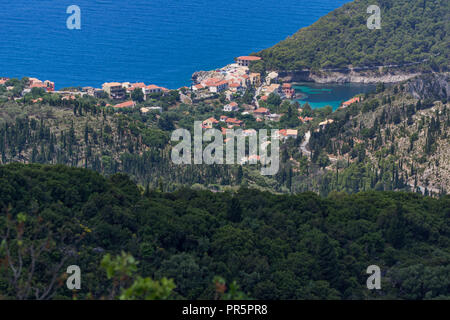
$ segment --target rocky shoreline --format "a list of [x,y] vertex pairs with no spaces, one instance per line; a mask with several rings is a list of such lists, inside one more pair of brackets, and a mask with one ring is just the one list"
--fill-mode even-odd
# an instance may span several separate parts
[[396,83],[411,79],[421,74],[421,73],[391,72],[367,72],[345,71],[319,72],[303,71],[279,71],[279,78],[284,82],[312,82],[324,84],[327,83],[358,83],[373,84],[381,82],[386,83]]

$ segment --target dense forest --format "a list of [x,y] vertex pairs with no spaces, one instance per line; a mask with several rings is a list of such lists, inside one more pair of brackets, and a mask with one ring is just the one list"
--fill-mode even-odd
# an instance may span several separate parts
[[[350,195],[334,192],[324,199],[313,193],[280,195],[243,188],[235,192],[216,193],[186,189],[165,193],[158,189],[141,189],[125,174],[116,174],[106,178],[91,170],[62,166],[9,164],[0,168],[0,288],[1,298],[36,298],[70,299],[75,295],[77,299],[92,298],[136,298],[134,287],[139,293],[146,284],[152,285],[152,298],[189,299],[217,299],[218,284],[225,291],[225,279],[236,292],[233,297],[257,299],[450,299],[450,198],[446,196],[436,199],[411,193],[393,192],[366,192]],[[64,278],[68,265],[79,265],[82,273],[81,290],[73,292],[65,287]],[[366,286],[366,268],[376,264],[382,269],[382,290],[369,291]],[[128,276],[134,273],[146,276],[125,291]],[[121,272],[125,275],[114,282],[114,275]]]
[[[31,87],[29,79],[5,79],[0,86],[0,299],[390,299],[450,299],[450,147],[449,2],[445,0],[380,0],[382,26],[380,30],[369,30],[367,24],[369,0],[357,0],[343,6],[273,47],[255,54],[264,58],[250,66],[251,71],[305,71],[318,74],[349,68],[356,71],[389,73],[379,65],[401,66],[401,70],[418,77],[392,85],[377,83],[375,91],[358,95],[353,103],[335,110],[330,106],[315,109],[274,93],[264,96],[253,86],[231,98],[241,110],[225,114],[241,121],[245,129],[292,129],[296,137],[280,138],[280,168],[274,176],[262,176],[261,165],[175,165],[170,154],[177,142],[170,141],[174,129],[183,128],[193,133],[194,122],[211,118],[220,119],[229,101],[223,93],[198,97],[184,88],[143,96],[142,90],[136,89],[125,97],[137,103],[134,108],[121,108],[105,91],[95,96],[83,95],[82,88],[70,88],[70,94]],[[378,265],[382,272],[381,290],[367,290],[367,266]],[[66,289],[67,266],[81,267],[81,290]],[[280,120],[259,119],[254,112],[256,106],[278,116]],[[218,121],[213,127],[220,130],[227,127],[226,121]],[[281,74],[272,82],[281,85],[286,81]]]
[[[450,40],[448,35],[450,14],[449,2],[445,0],[380,0],[375,3],[369,0],[358,0],[347,4],[323,17],[311,26],[304,28],[271,48],[256,53],[264,59],[253,67],[259,70],[265,69],[292,70],[310,69],[317,71],[321,69],[373,67],[373,66],[404,65],[406,70],[448,70],[450,57]],[[367,26],[367,20],[371,14],[367,14],[367,8],[374,3],[381,8],[381,29],[370,30]]]

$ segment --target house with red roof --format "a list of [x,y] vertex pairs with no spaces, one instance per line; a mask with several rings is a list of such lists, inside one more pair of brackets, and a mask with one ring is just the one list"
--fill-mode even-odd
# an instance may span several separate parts
[[116,108],[132,108],[136,106],[136,103],[133,101],[129,101],[125,102],[122,103],[118,104],[117,104],[112,107]]
[[197,91],[205,89],[205,86],[201,84],[196,84],[198,85],[193,85],[192,87],[192,91]]
[[202,122],[202,128],[205,129],[212,129],[214,125],[220,123],[213,117],[207,119]]
[[236,102],[232,102],[224,106],[223,111],[226,112],[231,112],[238,111],[239,109],[239,107],[237,103]]
[[40,83],[36,82],[32,83],[34,84],[31,84],[30,88],[32,89],[33,88],[40,88],[45,89],[47,88],[45,84],[41,82]]
[[231,128],[235,126],[239,127],[243,126],[243,121],[239,120],[235,118],[226,118],[228,119],[224,122],[226,122],[229,128]]
[[55,83],[48,80],[46,80],[43,82],[40,80],[36,78],[29,78],[29,83],[28,85],[30,89],[35,88],[41,88],[47,91],[47,92],[51,92],[55,90]]
[[213,85],[218,82],[222,80],[221,79],[213,77],[212,78],[208,78],[202,81],[201,84],[205,86],[206,87],[210,87],[208,86]]
[[295,93],[295,90],[290,83],[284,83],[282,86],[282,91],[287,98],[290,99],[292,98]]
[[228,89],[228,81],[222,80],[223,81],[212,82],[208,82],[208,85],[210,92],[215,93],[219,93],[224,91]]
[[341,107],[341,108],[345,108],[349,106],[354,103],[360,102],[361,101],[361,97],[355,97],[347,101],[343,102],[342,106]]
[[145,87],[144,92],[145,94],[149,94],[160,93],[164,90],[160,87],[155,85],[149,85]]
[[242,83],[237,82],[233,82],[233,80],[230,81],[228,86],[231,91],[236,92],[240,92],[244,90],[244,87],[240,84]]
[[0,77],[0,85],[5,85],[5,83],[10,79],[5,77],[4,77]]
[[141,89],[145,94],[145,90],[144,90],[146,86],[145,83],[142,82],[140,83],[129,84],[126,88],[127,92],[130,93],[132,92],[136,89]]
[[112,82],[108,83],[104,83],[102,86],[103,91],[107,93],[112,99],[115,99],[120,100],[125,98],[126,94],[126,90],[122,85],[122,83],[116,82]]
[[269,109],[265,108],[261,108],[263,107],[259,108],[253,111],[253,113],[255,117],[259,117],[260,118],[270,114],[270,113]]
[[252,62],[261,60],[261,58],[260,57],[252,56],[241,56],[236,58],[236,63],[240,66],[244,66],[248,67],[250,64]]

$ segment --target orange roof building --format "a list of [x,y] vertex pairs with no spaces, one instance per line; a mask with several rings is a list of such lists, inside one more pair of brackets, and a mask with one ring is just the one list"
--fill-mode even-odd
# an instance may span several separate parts
[[202,84],[198,84],[193,86],[192,85],[192,90],[195,91],[201,90],[205,88]]
[[205,129],[212,129],[214,125],[219,123],[219,121],[212,117],[207,119],[202,122],[202,128]]
[[239,66],[244,66],[248,67],[250,64],[252,62],[261,60],[261,58],[260,57],[252,56],[241,56],[236,58],[236,61]]
[[133,101],[126,101],[128,102],[124,102],[113,106],[115,108],[130,108],[135,107],[136,103]]
[[266,115],[270,113],[268,109],[266,108],[259,108],[255,110],[254,109],[254,114],[257,115]]
[[359,102],[361,101],[361,97],[355,97],[347,101],[343,102],[342,107],[344,108],[349,106],[354,103]]
[[130,84],[128,88],[127,89],[128,92],[131,92],[135,90],[136,89],[144,89],[146,87],[145,83],[141,82],[142,83],[138,83]]

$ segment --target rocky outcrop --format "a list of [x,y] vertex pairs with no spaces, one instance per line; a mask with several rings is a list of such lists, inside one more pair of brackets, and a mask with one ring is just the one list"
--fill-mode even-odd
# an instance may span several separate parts
[[223,75],[214,70],[212,71],[199,71],[195,72],[192,76],[192,82],[195,84],[201,83],[204,80],[215,77],[216,78],[223,78]]
[[394,83],[404,81],[413,78],[419,74],[363,74],[355,72],[352,72],[347,74],[337,73],[332,73],[324,75],[319,75],[311,74],[311,78],[314,82],[321,83],[333,83],[331,82],[340,83],[377,83],[381,82],[386,83]]
[[361,72],[348,69],[342,69],[344,70],[313,72],[308,70],[298,71],[290,71],[280,72],[280,79],[285,82],[304,82],[302,81],[321,83],[376,83],[380,82],[387,83],[394,83],[404,81],[416,77],[419,73],[409,73],[398,71],[385,71],[381,70],[373,71],[374,70]]
[[450,76],[448,72],[443,74],[434,74],[426,75],[419,77],[407,83],[407,87],[406,88],[407,92],[417,99],[426,99],[441,100],[450,98]]

